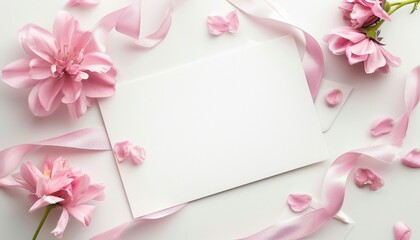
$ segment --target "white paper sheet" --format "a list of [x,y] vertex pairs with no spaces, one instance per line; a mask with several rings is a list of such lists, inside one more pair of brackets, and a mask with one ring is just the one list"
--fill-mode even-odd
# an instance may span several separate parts
[[290,36],[256,45],[241,48],[171,70],[119,85],[115,96],[100,102],[101,111],[112,144],[125,140],[129,140],[144,147],[147,153],[147,158],[144,164],[138,167],[127,162],[117,164],[134,218],[140,216],[217,193],[294,169],[327,159],[328,155],[320,127],[308,88],[294,40]]

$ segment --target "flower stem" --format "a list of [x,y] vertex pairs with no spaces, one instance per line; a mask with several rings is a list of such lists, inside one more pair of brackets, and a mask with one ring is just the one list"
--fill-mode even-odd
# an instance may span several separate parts
[[399,2],[389,3],[390,6],[395,6],[395,7],[391,9],[388,13],[390,15],[392,14],[400,8],[406,5],[418,3],[420,2],[420,0],[407,0],[405,1]]
[[48,216],[50,212],[55,206],[56,205],[47,205],[42,218],[40,223],[39,224],[33,237],[32,240],[36,240],[37,237],[40,231]]

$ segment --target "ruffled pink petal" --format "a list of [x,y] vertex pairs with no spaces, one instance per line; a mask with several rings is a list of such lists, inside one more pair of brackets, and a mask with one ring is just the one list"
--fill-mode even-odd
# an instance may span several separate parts
[[380,0],[376,0],[373,9],[372,7],[372,12],[378,17],[387,21],[391,21],[391,19],[389,15],[384,11],[380,3],[381,2]]
[[82,194],[80,194],[79,198],[77,201],[78,204],[83,204],[91,200],[101,201],[105,199],[105,195],[104,190],[105,186],[102,184],[91,184],[93,185],[89,185]]
[[226,16],[208,16],[207,20],[208,30],[210,34],[216,35],[220,35],[224,32],[228,31],[231,33],[235,33],[237,30],[239,26],[239,21],[237,16],[236,11],[231,11],[233,12],[229,12]]
[[31,111],[35,116],[42,117],[48,116],[52,114],[59,106],[61,102],[58,96],[53,103],[48,111],[44,108],[40,102],[38,95],[39,93],[40,88],[42,84],[37,84],[31,91],[28,98],[29,107]]
[[[37,181],[38,183],[39,179],[43,178],[44,176],[32,162],[28,161],[21,165],[19,175],[19,177],[24,181],[20,183],[22,183],[31,193],[35,193],[36,189]],[[13,177],[17,182],[21,182],[20,181],[15,179],[18,179],[14,176]]]
[[378,190],[383,187],[384,183],[381,177],[377,174],[369,169],[365,168],[360,168],[356,170],[355,178],[355,182],[358,187],[361,188],[367,185],[369,185],[371,191],[375,191]]
[[371,135],[376,137],[378,136],[385,135],[391,132],[393,129],[395,123],[393,119],[391,118],[383,118],[385,119],[381,119],[374,123],[372,127],[371,128]]
[[403,164],[411,168],[420,168],[420,149],[414,149],[405,156],[401,159]]
[[95,98],[100,98],[112,96],[115,92],[115,70],[111,70],[105,74],[101,74],[93,72],[88,72],[89,76],[88,80],[83,82],[83,90],[84,94],[88,97]]
[[333,90],[329,91],[325,97],[325,100],[328,106],[333,107],[334,107],[341,103],[343,96],[343,94],[341,90],[339,89],[331,89]]
[[64,79],[62,78],[57,79],[55,78],[49,78],[42,83],[38,94],[39,100],[42,106],[46,111],[50,111],[51,108],[62,88],[64,83]]
[[138,146],[135,146],[131,148],[131,157],[134,164],[138,165],[142,164],[145,160],[146,156],[146,152],[145,151],[142,147]]
[[405,224],[406,223],[399,222],[393,225],[394,232],[395,240],[409,240],[411,236],[411,231],[410,227]]
[[309,207],[312,200],[312,198],[310,195],[304,194],[290,194],[288,197],[288,204],[292,211],[297,212],[301,212],[305,210]]
[[97,5],[99,2],[99,0],[68,0],[66,6],[70,7],[74,6],[89,7]]
[[64,208],[63,207],[62,213],[59,219],[55,228],[51,233],[55,235],[54,236],[58,238],[62,238],[64,232],[68,223],[69,219],[69,215],[68,211]]
[[400,58],[393,55],[382,47],[383,46],[378,46],[379,48],[386,60],[387,64],[393,67],[397,67],[400,66],[401,62],[401,60]]
[[70,207],[66,207],[66,208],[71,215],[77,220],[82,223],[84,227],[86,227],[90,224],[92,216],[95,210],[95,206],[87,205],[76,205],[78,206]]
[[229,21],[229,30],[227,30],[231,33],[236,33],[239,27],[239,20],[236,11],[233,11],[229,13],[226,16]]
[[29,210],[29,212],[32,212],[40,208],[50,205],[58,203],[64,200],[65,199],[53,196],[47,196],[45,195],[43,196],[35,202]]
[[347,39],[336,36],[328,35],[324,37],[324,41],[326,41],[328,45],[329,50],[334,54],[337,55],[341,55],[345,53],[345,51],[349,44],[349,42]]
[[367,38],[365,34],[351,27],[347,26],[342,26],[344,27],[339,27],[332,30],[331,33],[332,35],[336,35],[346,39],[354,43],[357,43]]
[[130,151],[133,145],[130,141],[122,141],[124,142],[119,142],[114,145],[113,151],[119,163],[120,162],[121,162],[130,156]]
[[386,66],[387,62],[382,52],[379,48],[375,42],[376,48],[376,50],[372,51],[374,52],[370,54],[367,59],[364,63],[365,72],[369,74],[373,73],[377,70],[385,66]]
[[69,48],[72,52],[75,47],[75,44],[73,40],[74,39],[74,35],[76,34],[79,27],[78,21],[73,17],[66,11],[59,11],[55,19],[53,30],[54,34],[62,49],[66,46],[68,52]]
[[30,60],[28,59],[22,59],[15,61],[5,66],[2,70],[2,80],[7,84],[12,87],[17,88],[26,88],[33,87],[37,82],[30,77],[30,65],[29,67]]
[[62,102],[66,104],[73,103],[75,103],[79,98],[82,93],[82,88],[83,84],[79,81],[75,81],[73,78],[75,77],[73,76],[66,76],[61,90],[64,95],[63,99],[62,97]]
[[53,76],[51,69],[51,63],[47,62],[44,60],[40,58],[35,58],[30,61],[30,77],[33,79],[40,80],[45,79]]
[[58,51],[58,43],[53,35],[44,29],[38,26],[31,24],[29,24],[22,28],[19,33],[19,36],[22,42],[23,47],[28,54],[34,57],[39,57],[50,63],[55,63],[55,56]]
[[83,116],[86,113],[88,105],[88,101],[84,95],[82,94],[77,100],[76,102],[67,104],[68,110],[72,118],[76,120]]
[[81,65],[81,70],[87,70],[93,72],[102,73],[106,73],[111,70],[112,66],[112,62],[109,56],[103,53],[99,52],[91,52],[86,54],[85,53],[83,61]]

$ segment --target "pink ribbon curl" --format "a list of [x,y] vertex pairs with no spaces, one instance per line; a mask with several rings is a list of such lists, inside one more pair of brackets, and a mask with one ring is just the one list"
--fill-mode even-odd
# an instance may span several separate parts
[[312,98],[315,100],[322,79],[324,68],[324,62],[322,50],[315,38],[301,28],[293,24],[288,18],[285,11],[278,6],[272,3],[268,0],[226,0],[238,9],[254,18],[268,20],[273,22],[278,26],[286,25],[287,27],[301,31],[304,35],[306,44],[305,45],[306,50],[302,60],[304,70]]
[[88,128],[68,133],[61,136],[37,142],[33,143],[17,145],[0,151],[0,179],[11,174],[17,167],[25,155],[36,148],[41,147],[58,147],[78,149],[92,150],[96,151],[111,150],[111,146],[110,146],[106,131],[104,128]]
[[134,43],[144,48],[153,48],[163,41],[168,33],[171,26],[173,9],[174,9],[172,1],[167,5],[164,16],[159,20],[160,22],[159,26],[155,31],[148,35],[143,36],[141,33],[142,12],[142,0],[135,0],[131,5],[108,14],[102,18],[93,30],[93,34],[95,35],[95,39],[98,45],[102,50],[106,50],[105,43],[110,32],[114,29],[122,34],[135,39]]
[[323,207],[312,211],[300,216],[292,218],[271,226],[253,235],[241,239],[244,240],[259,240],[263,239],[290,240],[300,239],[308,236],[314,233],[320,228],[336,214],[340,211],[344,201],[345,191],[345,186],[350,174],[354,168],[357,161],[360,157],[368,157],[386,163],[391,163],[400,158],[399,157],[400,146],[405,138],[411,113],[418,104],[420,97],[420,65],[409,73],[406,83],[405,95],[406,109],[388,138],[384,138],[375,143],[373,146],[348,152],[337,158],[332,164],[328,170],[324,180],[323,191],[322,190]]

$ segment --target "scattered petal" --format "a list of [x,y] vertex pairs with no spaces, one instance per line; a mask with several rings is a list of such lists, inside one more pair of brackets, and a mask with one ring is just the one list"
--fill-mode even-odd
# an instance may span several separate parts
[[395,223],[393,227],[394,231],[395,240],[409,240],[411,236],[411,231],[410,227],[405,224],[401,222]]
[[328,106],[330,107],[334,107],[341,103],[341,102],[343,98],[343,94],[341,90],[339,89],[334,89],[330,91],[329,91],[325,97],[325,100]]
[[366,168],[360,168],[356,170],[355,178],[355,182],[358,187],[361,188],[367,185],[369,185],[371,191],[375,191],[378,190],[383,187],[384,183],[381,177],[376,173]]
[[406,155],[406,156],[401,159],[402,163],[408,167],[413,168],[420,168],[420,149],[413,149],[413,150]]
[[312,198],[310,195],[304,194],[290,194],[288,197],[288,204],[292,211],[297,212],[301,212],[305,210],[309,207],[312,200]]
[[124,142],[119,142],[115,144],[113,150],[115,155],[118,162],[121,162],[130,157],[133,163],[137,165],[141,164],[145,161],[146,155],[145,151],[142,147],[138,146],[134,146],[130,141],[122,141]]
[[371,135],[376,137],[378,136],[385,135],[391,132],[394,126],[394,120],[390,118],[384,118],[386,119],[382,119],[374,123],[371,129]]
[[146,155],[145,151],[142,147],[138,146],[133,146],[130,152],[131,152],[132,162],[133,160],[134,164],[138,165],[143,163],[146,157]]
[[229,12],[226,16],[208,16],[207,20],[208,28],[209,33],[217,36],[222,34],[222,33],[227,31],[231,33],[235,33],[238,29],[239,25],[239,21],[237,16],[236,11],[231,11],[233,12]]

